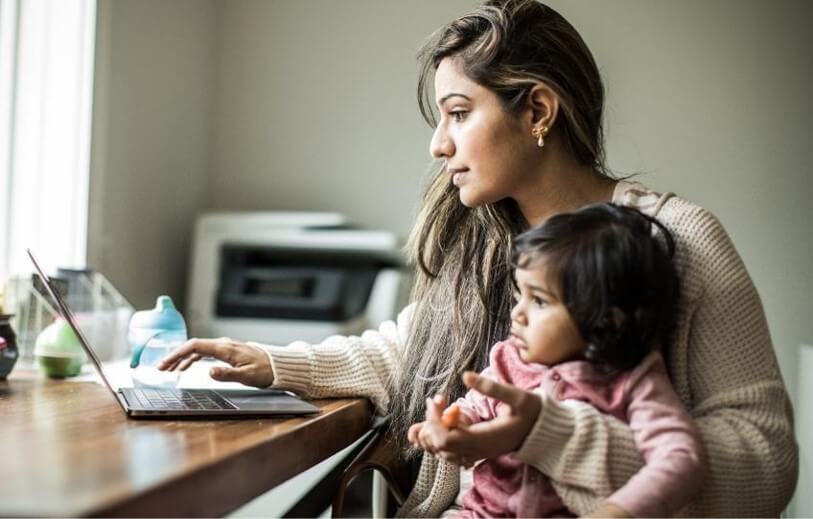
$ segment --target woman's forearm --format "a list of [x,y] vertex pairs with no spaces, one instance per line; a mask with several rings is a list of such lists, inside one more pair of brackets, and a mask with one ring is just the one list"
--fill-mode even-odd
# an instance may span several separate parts
[[[711,402],[702,403],[691,411],[707,450],[709,472],[707,479],[698,497],[682,512],[694,516],[777,516],[785,506],[795,486],[797,469],[796,458],[797,449],[788,417],[789,409],[785,391],[781,383],[763,383],[744,388],[731,395],[719,395]],[[552,400],[543,402],[543,410],[526,441],[515,455],[519,459],[534,466],[550,477],[566,504],[579,514],[591,513],[603,499],[623,486],[643,465],[643,457],[637,450],[631,429],[622,421],[601,413],[588,404],[572,401],[558,402]]]
[[258,345],[268,351],[274,371],[274,386],[291,389],[313,398],[354,396],[369,398],[379,412],[385,413],[389,403],[387,381],[400,365],[404,323],[399,315],[399,322],[388,321],[382,324],[378,330],[370,330],[359,336],[346,337],[334,336],[319,344],[310,344],[298,341],[286,346]]

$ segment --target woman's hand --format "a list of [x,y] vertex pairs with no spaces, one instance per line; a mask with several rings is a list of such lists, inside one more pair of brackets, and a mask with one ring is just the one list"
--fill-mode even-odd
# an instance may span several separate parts
[[409,432],[409,439],[414,445],[413,436],[418,440],[418,445],[433,454],[455,465],[471,466],[477,460],[496,457],[500,455],[516,451],[523,443],[541,411],[541,400],[534,394],[512,386],[500,383],[467,371],[462,378],[467,387],[507,404],[509,411],[489,421],[476,423],[470,426],[447,429],[442,425],[441,417],[446,405],[442,398],[427,399],[426,421],[412,426]]
[[217,366],[210,369],[209,373],[212,378],[219,381],[232,381],[251,386],[262,388],[270,386],[273,382],[273,372],[270,360],[266,352],[259,348],[227,338],[217,339],[191,339],[160,361],[156,367],[160,370],[177,370],[184,371],[195,362],[205,357],[213,357],[227,363],[230,367]]

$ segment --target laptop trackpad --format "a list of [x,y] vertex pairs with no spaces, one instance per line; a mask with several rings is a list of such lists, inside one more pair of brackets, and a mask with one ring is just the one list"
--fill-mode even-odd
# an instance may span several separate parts
[[282,413],[312,413],[319,412],[319,409],[311,404],[289,394],[285,392],[277,390],[222,390],[218,389],[216,392],[237,406],[242,410],[271,410]]

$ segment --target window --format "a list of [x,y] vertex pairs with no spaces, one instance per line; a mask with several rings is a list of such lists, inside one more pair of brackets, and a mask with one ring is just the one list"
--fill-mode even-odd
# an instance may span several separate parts
[[24,248],[31,247],[48,269],[58,266],[84,267],[86,256],[91,113],[96,0],[0,0],[0,282],[9,276],[31,271]]

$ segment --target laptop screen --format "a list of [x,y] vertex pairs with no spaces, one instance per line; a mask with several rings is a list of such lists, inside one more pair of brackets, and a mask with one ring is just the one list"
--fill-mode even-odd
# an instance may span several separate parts
[[[30,250],[25,249],[34,266],[39,277],[49,294],[56,303],[58,310],[62,317],[66,320],[77,336],[81,345],[91,360],[92,363],[99,374],[106,387],[115,395],[115,391],[109,382],[109,378],[106,376],[103,365],[89,344],[79,327],[72,312],[52,284],[49,277],[45,274]],[[117,403],[119,398],[116,398]]]

